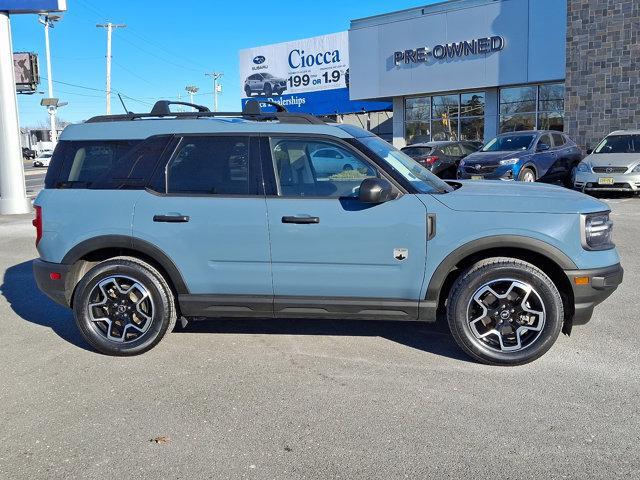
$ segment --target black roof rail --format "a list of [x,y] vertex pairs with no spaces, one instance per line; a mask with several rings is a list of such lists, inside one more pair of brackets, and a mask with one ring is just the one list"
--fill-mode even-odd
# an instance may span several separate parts
[[[245,103],[242,112],[212,112],[206,107],[184,102],[176,102],[164,100],[157,101],[149,113],[129,113],[125,114],[96,116],[89,119],[85,123],[93,123],[123,121],[131,121],[139,119],[195,119],[200,118],[223,117],[231,118],[236,117],[257,121],[279,121],[283,123],[300,124],[326,124],[321,119],[309,114],[288,112],[284,106],[274,102],[251,99]],[[193,112],[170,112],[169,105],[184,105],[197,109]],[[276,108],[276,112],[262,112],[261,104],[269,105]]]

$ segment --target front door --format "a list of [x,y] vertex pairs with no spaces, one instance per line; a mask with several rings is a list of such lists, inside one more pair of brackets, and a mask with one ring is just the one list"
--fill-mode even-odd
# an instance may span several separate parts
[[[149,242],[164,252],[175,264],[182,275],[190,294],[188,299],[199,306],[201,311],[189,313],[202,315],[237,314],[243,316],[261,312],[268,316],[272,315],[272,289],[266,205],[263,191],[259,160],[252,147],[252,139],[244,135],[196,135],[182,137],[165,167],[160,169],[152,183],[154,191],[145,191],[135,206],[133,225],[134,244],[137,239]],[[231,296],[238,296],[238,302],[233,302]],[[244,301],[249,307],[242,306]]]
[[[266,195],[271,247],[276,316],[314,315],[327,316],[337,313],[342,317],[384,318],[388,316],[396,318],[417,316],[417,305],[425,268],[426,250],[426,206],[413,194],[400,194],[397,199],[376,205],[361,203],[357,197],[359,185],[367,177],[382,176],[377,167],[346,143],[324,137],[277,136],[261,143],[265,180],[274,179],[273,190]],[[349,161],[335,161],[338,156]]]

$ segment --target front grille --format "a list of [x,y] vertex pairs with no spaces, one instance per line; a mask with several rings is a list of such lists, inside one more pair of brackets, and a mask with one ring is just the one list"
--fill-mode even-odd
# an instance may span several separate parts
[[631,186],[627,183],[616,183],[609,185],[601,185],[597,183],[589,183],[591,184],[587,184],[587,188],[592,189],[608,189],[612,188],[619,189],[627,189],[632,190]]
[[607,167],[593,167],[593,172],[596,173],[625,173],[628,169],[628,167],[616,167],[611,166]]
[[466,165],[464,169],[465,173],[470,174],[478,174],[482,175],[492,173],[498,168],[498,164],[491,165],[481,164],[476,165]]

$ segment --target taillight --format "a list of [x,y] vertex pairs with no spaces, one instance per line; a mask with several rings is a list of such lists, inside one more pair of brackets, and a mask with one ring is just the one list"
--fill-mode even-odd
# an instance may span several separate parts
[[36,230],[36,239],[35,244],[37,246],[42,237],[42,206],[34,206],[35,212],[35,217],[32,223]]
[[428,165],[432,165],[437,161],[439,160],[439,157],[434,155],[430,155],[425,157],[424,158],[424,163]]

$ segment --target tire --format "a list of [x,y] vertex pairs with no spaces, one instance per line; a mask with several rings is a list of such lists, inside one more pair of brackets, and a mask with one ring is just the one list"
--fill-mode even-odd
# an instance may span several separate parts
[[[532,264],[514,258],[498,257],[484,260],[473,265],[461,274],[452,287],[447,302],[447,319],[451,333],[459,346],[473,359],[491,365],[514,366],[532,362],[548,351],[557,339],[563,325],[564,311],[561,297],[556,286],[546,274]],[[496,297],[493,293],[501,296],[511,291],[506,298]],[[530,287],[531,291],[527,296],[525,287]],[[488,285],[493,292],[487,290]]]
[[272,93],[272,87],[271,85],[267,83],[264,87],[264,95],[266,96],[270,96]]
[[566,188],[570,188],[573,189],[575,184],[575,180],[577,171],[577,165],[573,165],[568,174],[565,178],[563,183]]
[[159,271],[147,263],[132,257],[116,257],[100,263],[89,270],[77,285],[73,299],[73,307],[76,323],[84,339],[98,351],[106,355],[125,356],[141,354],[157,345],[167,332],[173,330],[177,317],[174,295],[166,280]]
[[518,181],[527,182],[533,182],[537,181],[537,176],[535,172],[532,168],[528,167],[524,167],[520,172],[518,177]]
[[343,171],[351,171],[353,170],[353,166],[350,164],[344,164],[342,168]]

